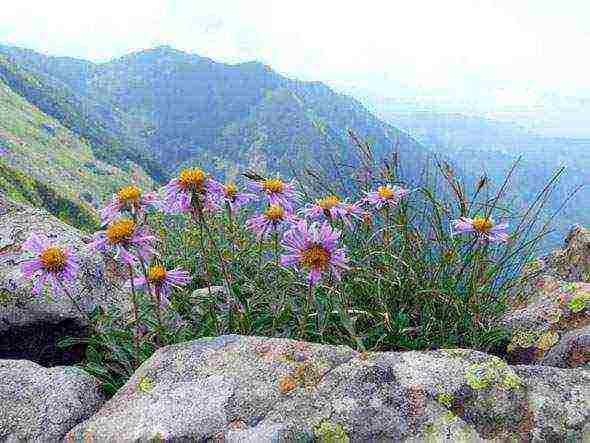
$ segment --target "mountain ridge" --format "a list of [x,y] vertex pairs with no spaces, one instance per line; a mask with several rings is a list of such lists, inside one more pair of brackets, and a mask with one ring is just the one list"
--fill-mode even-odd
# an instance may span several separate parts
[[[394,146],[418,159],[429,153],[407,134],[379,120],[356,99],[337,93],[321,82],[304,82],[287,78],[275,72],[268,66],[256,61],[233,64],[220,63],[211,59],[177,50],[165,45],[131,53],[107,62],[95,63],[74,59],[51,57],[14,48],[0,47],[0,54],[10,57],[23,69],[49,77],[48,83],[58,82],[77,98],[87,119],[95,119],[104,130],[102,134],[90,134],[72,125],[67,125],[99,151],[109,143],[123,147],[132,146],[139,157],[134,158],[128,153],[118,156],[132,159],[145,167],[146,157],[163,166],[165,174],[173,174],[184,165],[205,159],[203,166],[225,178],[244,168],[253,150],[284,173],[290,168],[286,160],[292,152],[303,152],[313,164],[313,154],[337,156],[348,160],[350,147],[347,131],[352,128],[362,137],[372,140],[378,157]],[[264,127],[247,117],[257,113],[280,114],[293,105],[289,94],[280,94],[273,100],[268,99],[269,93],[282,90],[290,91],[298,98],[300,111],[288,126],[278,127],[270,117]],[[298,127],[307,128],[304,135],[295,133]],[[218,145],[223,145],[225,154],[218,155]],[[241,139],[241,134],[251,134],[247,140]],[[72,70],[63,69],[69,62]]]

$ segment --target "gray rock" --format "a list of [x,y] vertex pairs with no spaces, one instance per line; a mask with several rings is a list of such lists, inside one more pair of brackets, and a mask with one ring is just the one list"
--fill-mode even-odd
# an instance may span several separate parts
[[105,400],[95,379],[81,370],[73,367],[57,367],[46,369],[34,363],[22,360],[0,360],[0,441],[17,442],[25,441],[38,442],[49,442],[60,441],[69,430],[82,421],[92,416],[101,406]]
[[[140,367],[126,385],[93,417],[74,428],[67,436],[68,441],[82,441],[86,438],[96,441],[149,441],[160,437],[174,441],[416,441],[549,441],[583,441],[590,436],[590,373],[578,369],[565,370],[547,367],[511,367],[498,358],[472,350],[442,350],[429,352],[381,353],[361,354],[349,348],[259,337],[224,336],[213,339],[204,339],[162,348]],[[305,355],[303,362],[295,357]]]
[[[121,277],[98,254],[90,252],[84,241],[85,235],[78,230],[65,224],[45,211],[22,206],[4,206],[0,214],[0,358],[21,358],[36,361],[47,366],[66,363],[58,361],[45,361],[47,358],[34,354],[41,349],[55,347],[56,330],[63,330],[66,335],[83,335],[86,321],[65,295],[55,295],[48,292],[43,296],[35,297],[31,292],[32,282],[24,278],[19,269],[19,263],[22,258],[21,245],[32,232],[42,233],[55,240],[58,245],[72,246],[80,258],[81,269],[77,284],[72,290],[72,294],[77,300],[83,311],[90,313],[99,305],[106,308],[116,307],[128,309],[125,302],[129,299],[121,290]],[[34,344],[30,351],[22,352],[27,347],[18,338],[26,335],[28,343]]]
[[570,331],[561,337],[559,343],[548,352],[544,357],[541,363],[545,365],[553,366],[561,368],[569,368],[580,367],[590,369],[590,325],[585,327]]
[[[295,436],[289,432],[286,426],[277,424],[271,425],[258,425],[249,429],[239,430],[230,429],[225,436],[225,442],[230,443],[277,443],[293,439]],[[309,441],[313,441],[310,436]]]
[[[579,367],[579,358],[568,359],[574,336],[590,324],[590,258],[590,232],[578,225],[572,228],[565,241],[564,247],[528,264],[524,269],[522,275],[522,282],[514,298],[515,302],[507,312],[502,320],[502,325],[512,332],[512,338],[508,348],[509,362],[516,363],[552,365],[559,367]],[[560,348],[554,351],[555,346]]]

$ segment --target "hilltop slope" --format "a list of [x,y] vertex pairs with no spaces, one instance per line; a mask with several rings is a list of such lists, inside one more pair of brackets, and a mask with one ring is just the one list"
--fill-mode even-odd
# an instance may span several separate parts
[[[123,147],[125,152],[120,157],[129,158],[145,167],[156,180],[162,176],[151,164],[155,162],[163,167],[165,173],[175,173],[182,165],[199,164],[224,177],[249,167],[263,171],[265,163],[274,171],[289,172],[293,166],[301,166],[306,163],[325,163],[325,158],[335,156],[345,162],[349,158],[350,144],[346,133],[349,128],[372,142],[378,157],[394,149],[413,160],[417,170],[428,152],[409,136],[375,117],[353,98],[338,94],[319,82],[299,82],[283,77],[264,65],[254,62],[231,65],[164,47],[137,52],[107,63],[97,64],[73,59],[50,57],[17,48],[0,47],[0,52],[22,69],[43,79],[44,84],[66,91],[71,99],[67,100],[80,115],[84,123],[92,119],[93,125],[90,129],[67,120],[69,116],[47,106],[44,110],[91,144],[95,152],[104,152],[104,160],[109,161],[108,146]],[[35,100],[29,93],[28,100]]]
[[129,162],[125,165],[126,171],[97,159],[91,147],[58,121],[42,112],[14,91],[0,78],[0,146],[6,154],[0,157],[0,191],[13,199],[44,207],[61,219],[76,226],[89,229],[95,227],[98,219],[96,208],[104,202],[114,191],[131,180],[131,173],[144,187],[152,187],[152,182],[141,168]]

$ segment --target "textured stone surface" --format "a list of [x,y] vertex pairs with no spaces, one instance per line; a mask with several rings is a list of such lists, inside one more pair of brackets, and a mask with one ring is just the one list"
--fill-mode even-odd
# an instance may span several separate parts
[[586,326],[590,325],[590,256],[590,231],[575,225],[566,238],[564,247],[536,261],[529,263],[523,272],[523,278],[526,282],[517,297],[518,302],[509,310],[502,322],[514,333],[508,348],[510,362],[518,363],[551,365],[559,367],[580,367],[590,362],[590,342]]
[[[60,245],[71,245],[80,256],[81,270],[77,283],[72,292],[85,312],[91,312],[98,304],[106,308],[121,305],[121,301],[128,299],[122,292],[119,275],[109,271],[109,267],[101,257],[89,251],[84,241],[84,235],[78,230],[63,223],[43,210],[9,204],[0,201],[0,358],[23,358],[49,365],[53,363],[44,361],[43,357],[35,354],[54,344],[55,338],[54,330],[67,329],[70,334],[81,333],[86,323],[83,316],[78,312],[66,296],[50,294],[49,288],[44,296],[36,297],[31,293],[32,282],[23,277],[18,266],[22,257],[21,244],[27,239],[31,232],[43,233]],[[28,340],[33,346],[27,350],[17,339],[26,333],[30,334]]]
[[563,368],[583,368],[590,369],[590,325],[582,328],[576,329],[568,332],[561,337],[559,343],[546,353],[543,359],[543,364]]
[[204,339],[163,348],[141,366],[127,384],[91,418],[75,427],[67,436],[66,441],[149,441],[153,439],[180,441],[469,441],[587,441],[590,437],[590,372],[577,369],[562,369],[540,366],[510,366],[500,359],[472,350],[443,350],[427,352],[385,353],[360,354],[348,348],[299,342],[291,340],[254,337],[225,336],[212,339]]
[[65,434],[77,424],[93,415],[104,402],[104,398],[95,379],[77,368],[65,367],[44,368],[34,363],[22,360],[0,360],[0,441],[17,442],[25,441],[46,442],[61,441]]

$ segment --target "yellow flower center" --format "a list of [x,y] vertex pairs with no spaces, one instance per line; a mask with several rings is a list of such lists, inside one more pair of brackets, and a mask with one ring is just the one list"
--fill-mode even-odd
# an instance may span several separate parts
[[134,233],[136,225],[134,221],[127,219],[122,219],[114,222],[110,224],[106,231],[106,235],[109,240],[111,244],[119,244],[124,242],[130,240]]
[[394,191],[390,188],[386,186],[379,186],[378,191],[378,195],[382,198],[387,200],[392,199],[396,196],[395,195]]
[[325,249],[321,246],[316,244],[314,244],[311,246],[302,253],[302,266],[312,269],[316,269],[323,270],[327,269],[328,264],[330,259],[330,252]]
[[274,222],[280,221],[283,220],[285,212],[282,206],[278,205],[270,205],[268,209],[266,210],[265,214],[266,218]]
[[331,196],[316,200],[317,205],[321,207],[321,208],[325,210],[329,210],[334,207],[338,205],[340,203],[340,199],[336,196],[335,195],[331,195]]
[[285,185],[283,181],[279,179],[267,179],[263,181],[263,188],[268,191],[274,193],[283,193],[284,189],[285,189]]
[[488,218],[480,217],[476,216],[473,220],[473,227],[476,231],[483,232],[488,232],[493,226],[493,225],[492,221]]
[[149,268],[148,273],[148,278],[151,282],[158,283],[162,283],[165,279],[167,275],[167,273],[164,267],[160,265],[154,265]]
[[141,196],[141,190],[137,187],[132,185],[122,188],[117,194],[118,200],[124,204],[134,204],[139,203]]
[[66,260],[66,255],[60,248],[56,247],[49,247],[43,251],[40,257],[41,262],[44,270],[55,273],[60,272],[65,268]]
[[228,197],[229,198],[233,200],[236,196],[238,192],[237,186],[233,183],[231,183],[226,186],[226,193]]
[[186,169],[181,171],[179,178],[179,184],[182,189],[186,191],[201,191],[205,182],[206,178],[206,173],[202,170],[197,168],[195,169]]

